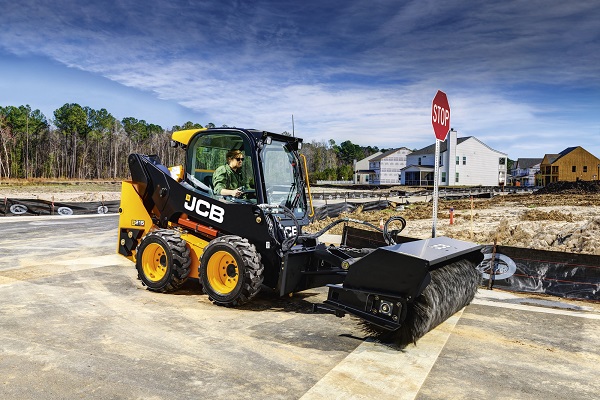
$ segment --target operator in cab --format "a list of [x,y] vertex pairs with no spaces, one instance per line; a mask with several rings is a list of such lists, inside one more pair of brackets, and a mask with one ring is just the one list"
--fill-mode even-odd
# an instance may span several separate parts
[[215,194],[223,196],[232,196],[238,198],[243,194],[243,189],[245,185],[248,185],[248,180],[244,175],[242,166],[245,158],[244,154],[239,150],[229,150],[226,155],[227,160],[226,164],[219,166],[213,174],[212,180]]

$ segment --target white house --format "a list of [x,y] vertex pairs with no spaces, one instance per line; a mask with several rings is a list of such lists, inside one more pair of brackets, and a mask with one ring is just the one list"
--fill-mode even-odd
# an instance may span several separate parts
[[378,185],[381,184],[400,184],[401,180],[400,175],[402,170],[407,164],[407,157],[411,152],[411,150],[405,147],[401,147],[401,148],[389,150],[369,160],[369,168],[372,172],[369,173],[369,180],[370,184]]
[[[443,186],[500,186],[506,184],[508,155],[493,149],[474,137],[457,138],[456,130],[451,130],[445,141],[440,143],[440,171],[438,185]],[[419,186],[432,186],[434,182],[435,144],[426,147],[411,153],[407,156],[407,166],[402,170],[401,181],[402,185]]]
[[375,172],[369,169],[369,161],[374,158],[382,154],[383,153],[379,151],[359,161],[355,160],[354,165],[354,176],[353,183],[358,184],[369,184],[369,174]]
[[541,158],[519,158],[513,166],[511,173],[513,184],[520,186],[536,186],[535,178],[535,174],[540,171],[540,165],[544,159]]

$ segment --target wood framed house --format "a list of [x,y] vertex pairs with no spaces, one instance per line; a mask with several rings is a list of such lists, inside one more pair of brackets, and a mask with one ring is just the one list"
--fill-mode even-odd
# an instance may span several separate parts
[[557,154],[546,154],[543,159],[540,165],[539,183],[544,186],[552,182],[584,180],[589,181],[594,180],[598,180],[600,176],[600,159],[588,152],[580,146],[575,147],[570,147]]
[[[457,138],[456,130],[450,130],[446,140],[440,143],[440,173],[438,185],[443,186],[501,186],[506,184],[507,174],[507,154],[493,149],[474,137]],[[407,156],[407,166],[402,170],[401,179],[402,185],[419,186],[434,186],[435,144],[423,148],[415,151]]]

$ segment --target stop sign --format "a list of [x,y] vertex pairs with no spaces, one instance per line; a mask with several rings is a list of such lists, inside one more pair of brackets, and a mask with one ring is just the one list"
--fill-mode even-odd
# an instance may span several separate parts
[[450,129],[450,109],[447,97],[445,93],[439,90],[438,90],[432,102],[432,123],[435,135],[437,139],[441,140],[445,140],[446,136]]

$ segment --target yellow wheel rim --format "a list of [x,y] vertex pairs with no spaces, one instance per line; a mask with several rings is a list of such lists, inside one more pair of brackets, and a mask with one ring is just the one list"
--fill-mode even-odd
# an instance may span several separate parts
[[167,255],[164,248],[160,245],[155,243],[150,243],[144,250],[142,257],[142,267],[145,277],[152,282],[158,282],[164,278],[167,272]]
[[209,258],[207,265],[206,277],[209,284],[214,291],[223,295],[229,294],[237,285],[239,276],[239,269],[233,256],[228,251],[217,251]]

